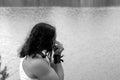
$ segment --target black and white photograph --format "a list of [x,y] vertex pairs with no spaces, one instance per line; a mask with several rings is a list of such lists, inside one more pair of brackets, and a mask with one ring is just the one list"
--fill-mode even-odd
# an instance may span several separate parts
[[120,0],[0,0],[0,80],[120,80],[120,40]]

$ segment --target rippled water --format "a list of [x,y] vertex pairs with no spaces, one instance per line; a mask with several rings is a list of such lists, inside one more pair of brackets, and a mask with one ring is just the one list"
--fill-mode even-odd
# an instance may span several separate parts
[[120,43],[120,13],[120,9],[119,7],[113,8],[115,7],[105,8],[106,7],[100,8],[58,8],[53,7],[49,8],[31,8],[33,7],[25,8],[2,8],[1,6],[0,11],[0,53],[2,56],[2,66],[3,68],[6,64],[8,67],[8,71],[10,74],[10,78],[9,76],[8,80],[18,80],[19,78],[19,73],[18,69],[19,65],[19,59],[17,55],[20,47],[24,42],[29,33],[29,32],[34,25],[39,22],[46,22],[56,27],[57,29],[57,39],[63,43],[66,50],[62,53],[65,54],[63,66],[65,71],[65,80],[119,80],[120,70]]

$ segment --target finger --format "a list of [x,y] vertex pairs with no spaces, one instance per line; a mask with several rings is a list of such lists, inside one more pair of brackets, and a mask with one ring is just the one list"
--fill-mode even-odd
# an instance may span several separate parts
[[54,42],[57,44],[55,45],[59,45],[63,46],[63,44],[58,41]]
[[61,53],[64,49],[65,48],[61,48],[60,52],[61,50]]
[[55,52],[55,54],[62,54],[60,53],[64,50],[57,49]]
[[63,53],[62,52],[64,49],[65,48],[61,48],[59,51],[59,53]]

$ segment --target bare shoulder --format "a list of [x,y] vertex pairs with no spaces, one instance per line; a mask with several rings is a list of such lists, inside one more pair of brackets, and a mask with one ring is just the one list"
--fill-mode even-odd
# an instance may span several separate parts
[[45,60],[41,59],[36,59],[32,61],[32,63],[31,70],[36,77],[41,80],[59,80],[58,77],[58,76],[55,71],[51,68]]
[[42,74],[46,72],[47,73],[48,72],[50,68],[48,64],[45,60],[41,59],[33,59],[31,63],[32,65],[31,66],[31,70],[34,70],[31,72],[35,72],[35,73],[39,71],[40,71],[39,73],[39,75],[41,71],[41,75]]

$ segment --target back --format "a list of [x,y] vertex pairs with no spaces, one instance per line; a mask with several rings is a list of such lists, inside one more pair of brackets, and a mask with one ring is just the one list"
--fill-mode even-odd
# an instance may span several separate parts
[[47,64],[50,63],[45,59],[37,58],[31,59],[33,58],[26,60],[24,60],[24,62],[23,66],[27,67],[27,69],[22,71],[26,72],[25,73],[29,72],[30,73],[36,77],[36,79],[33,79],[28,77],[27,79],[23,79],[24,76],[21,75],[22,79],[20,80],[59,80],[59,78],[55,71],[54,70],[50,65],[51,64]]
[[23,64],[22,66],[24,59],[25,58],[21,58],[20,63],[19,70],[20,74],[19,72],[20,76],[20,80],[39,80],[37,79],[33,79],[28,76],[25,72],[23,68]]

